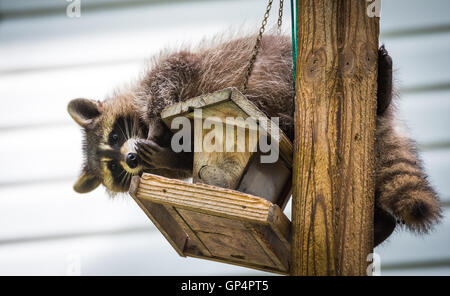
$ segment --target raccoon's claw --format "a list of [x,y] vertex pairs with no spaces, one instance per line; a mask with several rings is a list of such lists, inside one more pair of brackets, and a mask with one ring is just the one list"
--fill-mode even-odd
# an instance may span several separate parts
[[152,147],[152,141],[145,141],[149,143],[139,142],[137,143],[135,148],[137,152],[140,157],[140,159],[149,161],[152,157],[153,154],[157,153],[157,151],[158,151],[156,147]]
[[154,142],[150,140],[141,140],[136,143],[136,147],[135,148],[137,153],[139,157],[139,159],[142,165],[147,168],[153,168],[155,167],[154,162],[154,157],[160,150],[161,147]]
[[146,152],[147,153],[151,155],[155,153],[157,153],[164,150],[164,149],[155,142],[151,140],[139,140],[136,145],[136,148]]
[[153,166],[149,160],[151,159],[147,157],[142,157],[142,156],[141,152],[137,151],[139,152],[137,153],[141,155],[139,158],[140,159],[140,163],[144,169],[144,170],[147,169],[151,169],[155,168],[154,165]]
[[396,222],[398,223],[394,217],[379,207],[375,205],[374,216],[374,248],[380,244],[384,241],[391,235],[394,230],[396,226]]
[[172,156],[173,152],[168,148],[164,148],[160,146],[155,142],[151,140],[139,140],[136,145],[136,151],[139,157],[141,164],[144,168],[150,168],[148,169],[157,168],[170,168],[177,163],[173,163],[173,158]]
[[377,114],[382,116],[390,104],[392,100],[393,75],[392,70],[392,60],[383,44],[378,51],[378,77],[377,110]]
[[136,144],[136,150],[141,164],[145,171],[147,169],[151,170],[152,169],[186,170],[192,170],[192,153],[176,153],[169,147],[162,147],[154,141],[150,140],[139,140]]

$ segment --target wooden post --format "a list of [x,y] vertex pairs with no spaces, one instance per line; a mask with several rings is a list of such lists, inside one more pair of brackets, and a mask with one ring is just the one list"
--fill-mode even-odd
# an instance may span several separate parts
[[294,149],[292,223],[293,229],[291,275],[365,275],[368,266],[367,257],[373,250],[374,165],[374,144],[376,109],[377,75],[377,57],[379,26],[379,18],[367,16],[366,10],[370,3],[365,0],[297,0],[297,34],[298,40],[296,84],[295,139]]

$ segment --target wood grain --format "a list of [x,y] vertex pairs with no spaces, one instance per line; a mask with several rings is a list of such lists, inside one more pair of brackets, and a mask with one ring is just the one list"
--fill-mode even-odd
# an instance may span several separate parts
[[194,184],[179,180],[172,179],[150,174],[143,174],[141,178],[141,182],[135,194],[140,198],[159,203],[175,205],[181,208],[202,212],[213,213],[218,216],[233,218],[238,218],[242,220],[257,221],[266,222],[269,215],[271,203],[264,199],[237,191],[204,184]]
[[297,27],[298,45],[296,77],[296,96],[293,193],[293,230],[291,275],[365,275],[368,263],[366,259],[368,254],[372,253],[373,237],[374,175],[374,144],[377,79],[377,57],[379,26],[379,18],[369,18],[366,14],[367,1],[335,0],[298,0],[298,23]]
[[153,223],[160,231],[172,246],[179,255],[184,257],[183,251],[185,247],[187,241],[187,237],[184,230],[170,214],[164,206],[159,204],[149,202],[148,200],[139,199],[137,196],[137,189],[140,183],[140,178],[136,176],[132,178],[129,192],[135,201]]
[[279,207],[262,198],[254,196],[237,191],[204,184],[194,184],[182,181],[149,174],[144,174],[140,177],[134,178],[130,189],[130,193],[157,227],[164,235],[181,256],[189,256],[222,262],[285,274],[289,272],[290,248],[290,222]]

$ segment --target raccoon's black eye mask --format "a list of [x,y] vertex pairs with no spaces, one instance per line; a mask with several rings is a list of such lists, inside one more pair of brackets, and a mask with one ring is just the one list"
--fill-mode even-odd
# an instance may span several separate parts
[[116,161],[112,160],[113,161],[109,161],[107,165],[108,168],[111,172],[114,178],[115,175],[116,176],[120,175],[124,170],[122,166],[118,163]]
[[112,145],[118,144],[120,136],[119,138],[119,136],[116,131],[114,131],[110,133],[109,138],[109,144]]
[[107,167],[111,174],[114,185],[120,188],[124,191],[128,189],[131,179],[131,174],[127,173],[120,163],[114,160],[112,160],[107,163]]
[[108,137],[108,143],[111,147],[115,149],[119,149],[122,144],[128,139],[134,136],[135,131],[134,126],[134,120],[131,118],[119,117],[114,124],[113,128]]

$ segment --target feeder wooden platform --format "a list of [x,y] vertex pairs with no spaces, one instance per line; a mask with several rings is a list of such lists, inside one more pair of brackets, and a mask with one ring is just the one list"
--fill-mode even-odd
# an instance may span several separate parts
[[[229,88],[224,90],[194,98],[168,107],[161,114],[161,118],[170,129],[175,117],[187,117],[193,124],[194,143],[193,184],[150,174],[143,174],[141,178],[135,177],[130,188],[130,194],[180,255],[212,260],[283,274],[289,274],[290,242],[290,221],[282,212],[291,194],[292,154],[292,144],[283,132],[251,102],[235,88]],[[224,134],[213,140],[223,146],[223,150],[210,152],[197,149],[211,130],[205,129],[205,120],[212,120],[225,130],[243,127],[246,137],[246,141],[239,140],[236,134]],[[263,152],[259,150],[262,135],[276,142],[277,158],[274,163],[265,163],[260,160]],[[257,127],[238,121],[226,121],[231,118],[250,119],[257,123]],[[250,131],[257,132],[257,140],[251,140]],[[202,113],[200,119],[194,110],[201,109]],[[230,144],[235,150],[227,150]]]
[[290,222],[278,206],[264,199],[237,191],[204,184],[194,184],[183,181],[166,178],[150,174],[143,174],[142,178],[134,177],[129,193],[170,243],[180,256],[187,256],[223,262],[261,270],[283,274],[288,274],[289,270],[290,246]]

